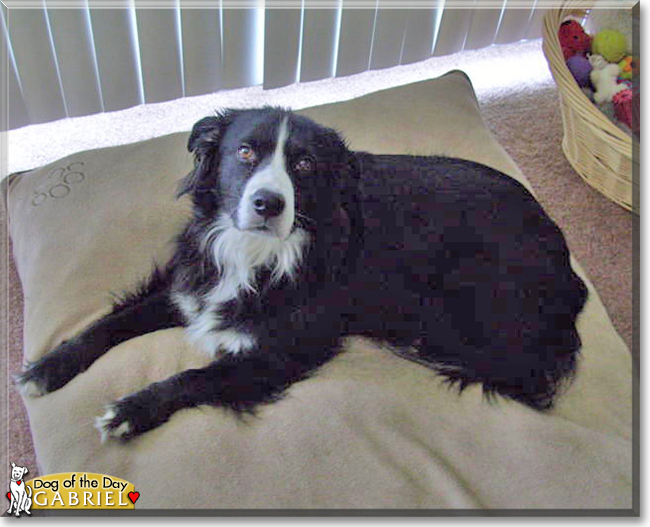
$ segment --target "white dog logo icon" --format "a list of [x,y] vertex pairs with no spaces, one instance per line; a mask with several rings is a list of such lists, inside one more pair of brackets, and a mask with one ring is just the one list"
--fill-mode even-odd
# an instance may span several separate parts
[[12,513],[12,509],[15,509],[15,514],[18,518],[22,510],[31,516],[30,510],[32,503],[32,493],[31,488],[26,486],[23,477],[29,470],[25,467],[21,467],[17,466],[12,462],[10,489],[10,497],[11,501],[9,510],[7,511],[8,515]]

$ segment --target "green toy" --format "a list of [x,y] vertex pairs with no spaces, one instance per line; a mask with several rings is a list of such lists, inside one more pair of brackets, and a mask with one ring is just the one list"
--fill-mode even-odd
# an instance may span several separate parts
[[621,33],[615,30],[605,29],[596,34],[593,40],[592,47],[592,53],[602,55],[609,63],[618,63],[626,54],[627,45],[625,36]]
[[634,67],[633,56],[626,56],[618,63],[619,69],[619,77],[626,80],[631,80],[633,76],[633,71]]

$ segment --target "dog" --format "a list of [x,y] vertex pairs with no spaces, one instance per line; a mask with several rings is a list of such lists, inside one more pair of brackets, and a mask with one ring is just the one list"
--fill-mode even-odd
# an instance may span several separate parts
[[19,517],[21,511],[31,515],[30,509],[32,504],[32,493],[31,489],[25,485],[23,478],[28,471],[27,467],[21,467],[17,466],[12,462],[11,464],[12,468],[11,472],[10,491],[11,499],[9,508],[6,514],[12,514],[12,508],[15,512],[15,516]]
[[551,408],[558,389],[574,375],[581,342],[574,324],[587,298],[587,287],[573,271],[563,234],[525,187],[512,178],[487,166],[454,158],[372,154],[351,151],[339,133],[283,108],[268,107],[244,110],[226,110],[195,123],[187,147],[194,155],[194,168],[179,184],[178,197],[189,195],[193,204],[193,216],[177,238],[174,256],[144,284],[115,304],[113,311],[29,366],[17,380],[26,394],[40,396],[62,387],[115,345],[141,334],[182,325],[190,342],[214,359],[206,368],[189,369],[110,404],[95,424],[104,439],[130,440],[165,423],[178,410],[205,404],[233,410],[239,415],[255,412],[259,405],[279,400],[294,383],[304,380],[342,351],[342,336],[359,335],[374,339],[400,356],[433,369],[461,391],[470,384],[480,383],[489,401],[501,395],[540,410]]

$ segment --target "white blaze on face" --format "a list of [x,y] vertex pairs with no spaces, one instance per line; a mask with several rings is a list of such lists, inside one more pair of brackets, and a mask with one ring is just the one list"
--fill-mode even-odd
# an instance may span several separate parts
[[264,220],[254,210],[251,197],[255,192],[262,189],[277,193],[283,197],[285,204],[282,213],[278,216],[267,220],[266,225],[281,239],[285,239],[290,235],[295,219],[295,197],[293,184],[290,177],[286,171],[286,163],[284,150],[288,134],[288,117],[285,117],[279,127],[277,142],[272,158],[268,164],[256,172],[246,185],[238,207],[237,216],[238,227],[243,230],[264,226]]

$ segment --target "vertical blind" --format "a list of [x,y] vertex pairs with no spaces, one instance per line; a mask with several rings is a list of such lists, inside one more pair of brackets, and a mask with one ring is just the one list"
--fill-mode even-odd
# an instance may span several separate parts
[[3,129],[130,107],[247,86],[262,85],[266,89],[410,63],[455,52],[540,37],[543,11],[534,1],[508,0],[435,0],[400,3],[388,0],[243,0],[237,1],[153,0],[4,0],[0,14],[3,71],[7,72]]

